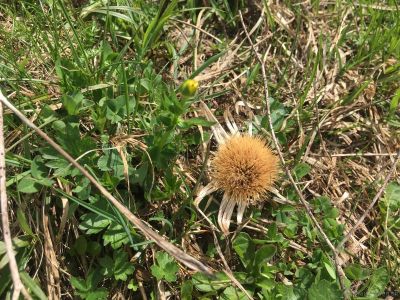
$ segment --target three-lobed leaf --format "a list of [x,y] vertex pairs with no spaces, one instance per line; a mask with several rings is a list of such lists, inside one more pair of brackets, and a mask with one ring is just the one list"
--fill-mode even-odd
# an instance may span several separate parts
[[160,251],[156,253],[156,263],[152,266],[151,267],[151,273],[155,276],[157,280],[163,280],[163,279],[169,282],[173,282],[176,281],[176,274],[179,269],[179,266],[171,256],[165,252]]
[[128,258],[128,254],[122,250],[118,250],[113,252],[113,258],[106,256],[100,259],[100,265],[102,266],[102,270],[104,275],[109,277],[113,277],[117,280],[127,281],[129,275],[133,274],[135,269],[133,265],[129,262]]

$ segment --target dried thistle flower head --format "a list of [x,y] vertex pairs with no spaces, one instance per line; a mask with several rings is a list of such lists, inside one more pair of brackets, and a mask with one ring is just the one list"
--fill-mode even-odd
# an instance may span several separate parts
[[[225,112],[225,120],[230,131],[230,135],[225,131],[219,123],[211,127],[219,146],[211,161],[211,182],[200,191],[195,201],[196,206],[207,195],[215,191],[219,190],[223,192],[223,198],[219,208],[218,221],[220,227],[226,235],[229,231],[230,220],[236,206],[238,207],[237,214],[237,222],[241,223],[244,212],[248,204],[261,201],[269,189],[271,189],[278,176],[279,168],[279,160],[272,152],[264,140],[258,137],[254,137],[249,134],[240,134],[238,128],[229,112]],[[206,105],[203,103],[203,109],[207,118],[211,121],[217,121]]]
[[264,195],[273,184],[277,177],[278,167],[278,160],[263,140],[257,137],[253,137],[248,135],[238,135],[232,137],[223,144],[219,148],[211,162],[212,168],[211,175],[215,186],[227,193],[233,198],[237,199],[237,201],[256,202]]

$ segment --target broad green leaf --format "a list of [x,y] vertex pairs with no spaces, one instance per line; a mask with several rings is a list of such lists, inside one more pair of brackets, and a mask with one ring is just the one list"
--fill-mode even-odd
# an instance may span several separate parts
[[82,93],[80,92],[77,93],[72,95],[64,95],[61,99],[63,104],[67,111],[69,115],[77,115],[82,104],[84,97]]
[[308,300],[322,300],[320,299],[329,300],[338,300],[343,299],[343,295],[340,291],[336,283],[332,283],[326,280],[320,280],[319,282],[315,283],[313,283],[308,291]]
[[375,270],[374,270],[372,274],[368,283],[367,296],[368,297],[379,297],[385,290],[390,280],[389,274],[387,269],[385,268],[387,267],[381,267]]
[[93,300],[98,299],[106,299],[108,295],[108,291],[102,287],[97,289],[99,282],[103,279],[100,271],[98,269],[94,270],[91,270],[88,275],[86,279],[82,279],[78,277],[71,276],[70,280],[71,284],[75,291],[75,294],[79,296],[83,299],[89,299]]
[[391,101],[390,102],[389,114],[389,118],[392,118],[394,115],[397,110],[398,112],[399,107],[400,93],[400,88],[398,89],[397,89],[393,96]]
[[272,222],[272,223],[268,228],[267,237],[269,242],[270,241],[275,241],[277,237],[278,232],[276,223],[274,222]]
[[107,289],[102,287],[103,288],[99,288],[94,291],[90,291],[87,295],[85,299],[88,300],[103,300],[107,299],[108,295],[108,293]]
[[[59,189],[54,189],[56,192],[70,200],[87,209],[95,214],[103,217],[108,220],[117,222],[118,221],[116,217],[105,210],[102,206],[97,203],[92,204],[85,201],[83,201]],[[106,204],[107,202],[104,198],[103,200],[104,200]],[[96,226],[93,227],[96,228]]]
[[269,297],[270,299],[270,292],[276,287],[276,283],[274,279],[270,278],[268,278],[260,277],[257,281],[256,285],[261,288],[264,296],[266,296],[263,298]]
[[385,191],[385,196],[384,198],[387,206],[390,207],[391,210],[396,210],[400,209],[400,186],[398,183],[394,182],[390,182],[387,186],[386,190]]
[[238,234],[238,235],[233,242],[233,247],[235,251],[239,256],[242,262],[245,267],[249,267],[252,263],[254,259],[254,255],[255,249],[254,244],[250,237],[247,233],[242,232]]
[[332,279],[336,280],[336,272],[332,266],[326,262],[324,262],[325,269],[326,269],[328,273],[331,277]]
[[41,110],[40,113],[40,117],[45,123],[49,123],[57,119],[56,113],[55,112],[49,105],[45,104],[46,105],[43,105]]
[[89,241],[87,245],[87,249],[86,250],[88,254],[92,256],[96,256],[100,254],[102,247],[97,241]]
[[121,116],[119,116],[118,112],[116,112],[109,107],[107,107],[106,112],[106,118],[111,121],[111,124],[116,124],[123,120]]
[[201,126],[208,127],[212,126],[215,122],[211,122],[206,120],[202,118],[190,118],[186,120],[179,120],[178,123],[179,128],[183,129],[187,129],[193,126],[197,125]]
[[155,276],[157,280],[161,280],[164,279],[169,282],[173,282],[176,281],[176,274],[179,269],[178,265],[177,264],[171,256],[165,252],[160,251],[156,253],[156,264],[154,264],[151,268],[151,273]]
[[231,285],[231,281],[226,274],[222,272],[219,272],[214,274],[212,278],[202,273],[197,273],[193,275],[192,280],[193,283],[197,290],[198,290],[202,292],[210,292],[217,291],[221,289],[225,288]]
[[133,291],[137,291],[139,287],[137,283],[132,279],[129,282],[127,287],[129,287],[127,288]]
[[254,264],[258,271],[263,265],[263,264],[274,256],[276,252],[276,246],[272,245],[265,245],[258,249],[255,255]]
[[133,273],[135,269],[132,263],[129,262],[127,253],[123,251],[115,251],[113,257],[114,255],[114,268],[113,272],[115,280],[119,280],[126,281],[129,275],[133,274]]
[[45,300],[49,299],[47,297],[35,280],[30,277],[25,271],[21,271],[23,272],[20,272],[20,276],[21,280],[25,287],[26,288],[34,295],[39,299],[41,300]]
[[133,184],[138,184],[143,185],[143,184],[147,177],[149,170],[149,168],[148,163],[144,163],[138,168],[131,171],[133,172],[130,172],[130,183]]
[[255,267],[258,272],[263,278],[272,279],[276,277],[276,274],[279,270],[276,266],[268,264],[266,264],[261,263],[261,264],[255,265]]
[[86,281],[82,279],[77,277],[71,276],[70,281],[73,288],[79,291],[79,293],[86,292],[90,290],[90,287],[88,287]]
[[295,293],[293,286],[287,286],[282,284],[278,284],[276,288],[277,292],[276,293],[280,300],[300,300],[305,298]]
[[101,257],[99,261],[102,268],[102,271],[105,276],[110,277],[113,275],[114,266],[114,262],[112,258],[110,256],[106,255],[107,256]]
[[72,192],[76,194],[76,197],[82,200],[86,200],[90,197],[91,193],[91,184],[89,180],[85,177],[82,177],[80,181],[76,176],[75,181],[75,188],[72,189]]
[[322,213],[326,214],[329,213],[332,208],[332,206],[331,202],[329,198],[325,196],[322,196],[315,198],[312,203],[316,213]]
[[293,168],[293,172],[297,180],[299,180],[309,173],[311,169],[311,168],[308,164],[304,163],[299,163]]
[[[267,241],[271,243],[271,242],[282,243],[286,242],[282,234],[278,232],[277,226],[275,222],[272,223],[272,224],[268,226],[268,231],[266,235],[266,238],[263,242]],[[289,218],[288,217],[288,222],[284,222],[286,223],[286,228],[284,228],[289,230],[297,226],[297,223],[293,220]]]
[[358,264],[353,263],[353,264],[348,265],[344,270],[346,275],[349,279],[356,280],[364,280],[368,278],[370,276],[371,272],[368,268],[365,268]]
[[129,237],[123,226],[118,224],[119,223],[111,223],[111,224],[103,235],[104,245],[106,245],[110,244],[113,249],[117,249],[126,244],[129,243]]
[[19,192],[28,194],[30,193],[34,193],[38,192],[41,188],[41,186],[36,179],[35,179],[29,175],[21,179],[18,183],[17,188]]
[[192,281],[186,280],[186,282],[185,280],[181,286],[181,299],[184,300],[190,300],[192,299],[193,289],[193,285]]
[[285,106],[279,101],[275,99],[271,98],[270,99],[270,104],[271,116],[272,124],[274,128],[274,130],[279,130],[281,127],[283,123],[285,117],[287,113]]
[[56,169],[54,176],[65,174],[65,175],[69,174],[68,166],[69,168],[70,163],[64,159],[60,157],[55,157],[57,158],[53,158],[45,163],[48,168],[55,169]]
[[[83,134],[80,130],[80,124],[78,116],[70,116],[63,119],[66,122],[57,121],[53,122],[53,127],[55,131],[54,136],[58,142],[70,155],[74,157],[78,157],[85,153],[85,155],[81,158],[80,163],[84,164],[85,162],[92,163],[92,160],[97,154],[91,150],[97,148],[96,141],[93,137],[88,134]],[[56,159],[61,160],[59,154],[54,151],[54,149],[45,151],[50,153],[50,157],[55,155],[55,158],[49,158],[52,159]],[[42,156],[46,159],[45,155]],[[78,170],[75,171],[79,174]]]
[[98,168],[103,171],[110,171],[117,167],[115,166],[123,165],[122,159],[121,158],[116,150],[107,150],[104,155],[100,157],[97,163]]
[[223,292],[220,298],[220,299],[229,300],[247,300],[248,298],[246,294],[242,291],[239,289],[232,286],[228,287],[223,291]]
[[14,183],[18,183],[21,180],[26,176],[30,174],[31,171],[29,170],[24,172],[23,172],[19,174],[14,175],[16,176],[11,177],[11,179],[7,180],[6,185],[7,188],[14,184]]
[[74,247],[75,251],[80,255],[84,255],[87,249],[87,241],[84,235],[80,235],[76,240],[73,247]]
[[95,213],[88,213],[83,215],[82,214],[81,221],[79,227],[81,230],[85,230],[87,234],[95,234],[101,231],[110,225],[111,221],[109,219]]
[[31,165],[31,171],[32,177],[37,178],[35,179],[47,178],[48,170],[45,165],[42,157],[38,155],[32,160]]
[[[269,98],[269,101],[271,113],[271,119],[274,130],[278,131],[281,127],[284,121],[284,119],[287,114],[287,112],[285,106],[280,102],[272,98]],[[259,119],[261,119],[261,126],[265,128],[269,128],[269,124],[268,119],[265,115],[260,115],[262,116],[255,116]]]
[[147,78],[142,78],[140,81],[140,85],[144,88],[145,88],[146,91],[150,91],[151,89],[151,81]]
[[34,234],[28,223],[24,213],[22,209],[19,207],[17,210],[17,219],[19,224],[21,228],[24,232],[26,234],[30,235],[30,236],[34,237]]
[[[17,249],[22,248],[32,245],[32,238],[29,236],[20,236],[12,239],[13,246],[14,250],[19,250]],[[4,241],[0,240],[0,255],[2,255],[6,253],[6,249],[5,246]],[[7,260],[8,262],[8,257]]]

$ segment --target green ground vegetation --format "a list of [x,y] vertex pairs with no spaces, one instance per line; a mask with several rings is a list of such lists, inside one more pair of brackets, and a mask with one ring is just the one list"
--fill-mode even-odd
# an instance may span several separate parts
[[[271,193],[263,204],[248,208],[242,225],[232,224],[229,237],[215,230],[193,205],[196,192],[209,182],[207,159],[217,147],[208,122],[202,117],[198,103],[204,100],[224,126],[223,112],[229,109],[242,131],[248,130],[248,120],[254,121],[253,131],[271,142],[271,129],[275,131],[287,165],[321,227],[335,247],[363,215],[395,162],[400,143],[400,11],[396,0],[318,1],[172,0],[168,1],[122,0],[8,0],[0,2],[0,88],[12,103],[75,158],[122,203],[170,241],[212,268],[215,278],[193,272],[148,240],[75,169],[8,109],[4,110],[7,186],[11,230],[22,281],[34,299],[166,299],[248,299],[243,289],[255,299],[376,299],[400,295],[400,192],[399,171],[395,171],[379,200],[344,246],[338,248],[339,260],[335,262],[333,253],[300,202],[293,185],[283,172],[276,187],[281,197]],[[245,35],[239,12],[266,67],[273,129],[269,127],[265,112],[264,82],[260,65]],[[10,299],[13,287],[4,245],[0,240],[0,299]],[[221,195],[217,193],[201,202],[200,208],[215,226]],[[182,84],[187,78],[199,81],[197,94],[182,91]],[[225,274],[228,265],[242,289]],[[344,269],[344,275],[337,272],[337,263]]]

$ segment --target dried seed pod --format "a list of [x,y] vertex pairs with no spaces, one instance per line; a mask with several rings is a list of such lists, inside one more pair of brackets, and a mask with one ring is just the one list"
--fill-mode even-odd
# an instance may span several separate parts
[[263,196],[273,184],[277,177],[278,171],[278,159],[266,144],[261,138],[244,135],[238,135],[230,138],[222,145],[219,148],[211,162],[212,170],[211,175],[214,186],[229,194],[231,198],[237,199],[236,202],[243,201],[253,203],[259,201],[261,196]]
[[[244,212],[248,204],[253,204],[262,200],[267,192],[272,188],[279,174],[279,159],[273,153],[265,141],[258,137],[252,136],[249,134],[240,134],[238,128],[229,112],[224,116],[231,133],[227,133],[219,123],[212,126],[212,129],[219,146],[211,161],[211,182],[200,191],[195,201],[196,206],[207,195],[218,190],[223,192],[223,198],[219,208],[218,221],[220,227],[226,235],[229,231],[230,221],[235,207],[238,206],[237,215],[238,224],[242,222]],[[203,103],[203,109],[207,118],[211,121],[216,121],[216,119],[206,105]]]

